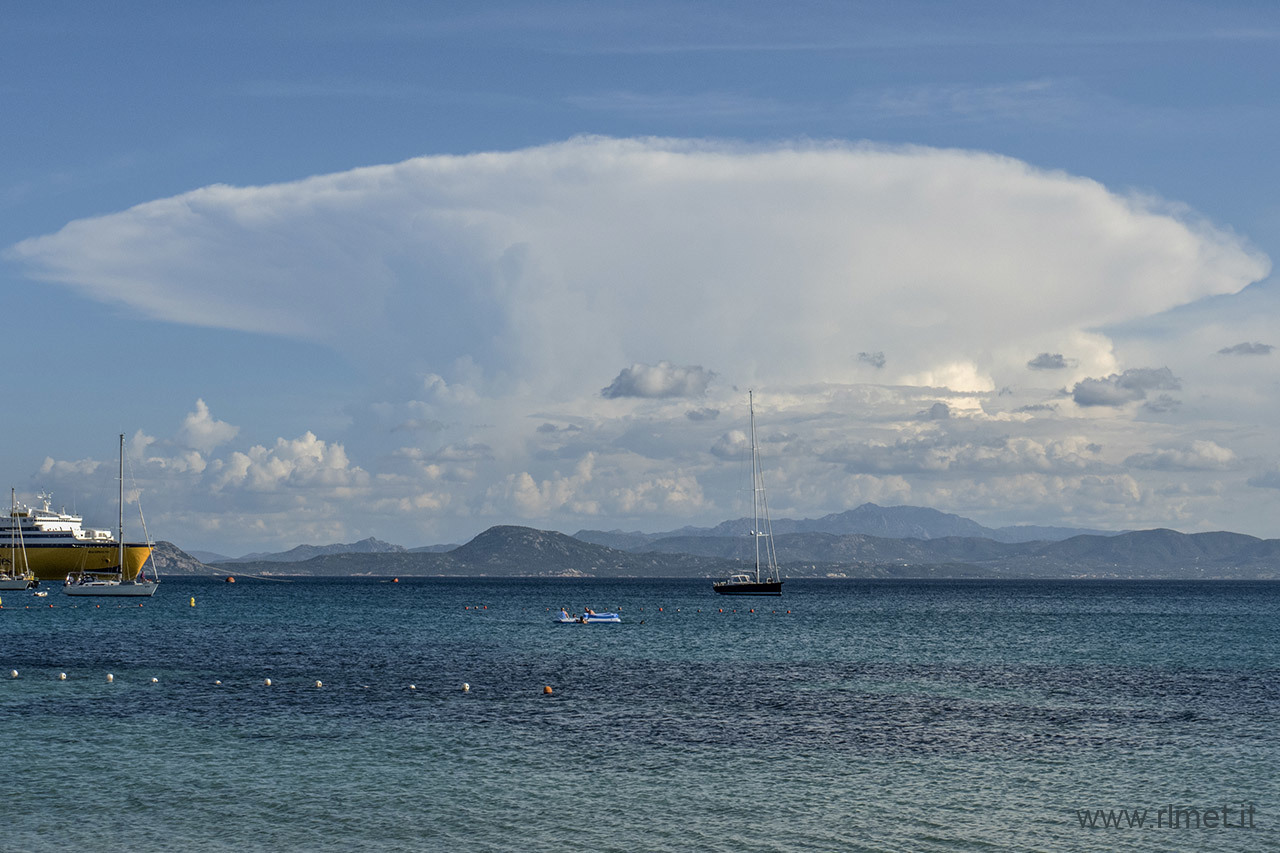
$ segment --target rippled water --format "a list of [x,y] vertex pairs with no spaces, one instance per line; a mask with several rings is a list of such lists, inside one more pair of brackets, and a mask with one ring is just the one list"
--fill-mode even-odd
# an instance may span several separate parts
[[[170,580],[144,606],[5,593],[0,618],[0,775],[7,794],[0,850],[558,850],[567,845],[617,851],[1046,850],[1280,850],[1280,583],[790,581],[783,599],[720,599],[701,581],[346,579],[279,583]],[[1151,827],[1167,806],[1227,809],[1232,824],[1251,806],[1253,827]],[[1081,827],[1079,810],[1147,809],[1148,828]],[[622,625],[554,625],[549,617],[559,607],[621,610]]]

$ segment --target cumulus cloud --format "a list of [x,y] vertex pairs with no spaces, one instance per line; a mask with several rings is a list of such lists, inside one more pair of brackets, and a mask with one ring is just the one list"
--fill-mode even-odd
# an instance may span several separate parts
[[1027,367],[1034,370],[1060,370],[1069,368],[1075,366],[1074,360],[1068,359],[1059,353],[1052,353],[1042,352],[1034,358],[1027,362]]
[[66,460],[55,460],[51,457],[46,457],[39,470],[40,475],[52,475],[56,477],[73,477],[90,475],[97,471],[103,463],[92,459],[83,459],[74,461]]
[[723,459],[738,459],[745,458],[750,451],[750,440],[746,433],[741,430],[731,430],[718,438],[711,447],[710,451],[715,457]]
[[[7,252],[29,275],[163,320],[310,339],[386,365],[394,357],[439,373],[465,354],[482,374],[536,384],[538,393],[581,394],[602,360],[642,361],[647,352],[667,352],[674,362],[732,371],[731,383],[853,381],[864,361],[851,342],[893,334],[898,345],[888,381],[960,382],[968,389],[994,387],[992,375],[1025,369],[1026,350],[1052,352],[1069,344],[1087,370],[1113,370],[1108,341],[1086,331],[1149,315],[1213,294],[1234,293],[1266,275],[1270,261],[1238,238],[1152,199],[1121,196],[1095,182],[985,153],[912,147],[804,143],[752,147],[695,140],[584,138],[511,152],[426,157],[262,187],[209,186],[105,216],[74,221],[55,233],[25,240]],[[617,394],[646,393],[622,377]],[[423,318],[448,317],[422,334]]]
[[594,455],[589,454],[580,460],[571,474],[565,476],[556,471],[552,476],[539,480],[526,471],[508,476],[504,483],[489,490],[490,499],[498,502],[522,518],[540,518],[566,508],[576,515],[595,515],[598,511],[598,503],[589,497],[581,494],[593,478]]
[[1218,350],[1218,354],[1227,355],[1269,355],[1274,348],[1272,345],[1255,342],[1252,343],[1246,342],[1241,343]]
[[1131,467],[1143,469],[1177,471],[1222,470],[1233,466],[1237,461],[1236,453],[1209,440],[1197,440],[1183,446],[1162,448],[1147,452],[1134,454],[1125,459],[1125,464]]
[[254,446],[247,452],[234,452],[223,466],[215,485],[218,490],[235,486],[258,492],[273,492],[287,487],[332,489],[368,486],[368,474],[360,468],[350,464],[342,445],[328,443],[309,432],[294,440],[278,438],[273,447]]
[[715,374],[699,366],[680,367],[666,361],[661,361],[657,365],[635,364],[622,370],[610,385],[602,390],[601,394],[607,398],[635,397],[646,398],[695,397],[703,395]]
[[857,356],[858,361],[868,364],[876,369],[880,369],[884,367],[886,363],[886,359],[885,354],[880,350],[875,352],[859,352]]
[[[1148,392],[1156,390],[1180,390],[1181,384],[1168,368],[1137,368],[1100,378],[1088,378],[1076,384],[1071,392],[1076,405],[1120,407],[1132,402],[1146,400]],[[1164,396],[1165,405],[1175,401]]]
[[1028,472],[1080,472],[1104,467],[1100,457],[1100,447],[1079,436],[1043,442],[1029,438],[992,436],[985,439],[954,437],[938,434],[902,438],[890,443],[875,440],[838,446],[822,452],[823,461],[841,464],[851,474],[896,474],[989,473],[1012,474]]
[[232,440],[239,432],[239,427],[214,419],[203,399],[197,399],[195,411],[187,414],[176,438],[187,447],[206,454],[215,448]]

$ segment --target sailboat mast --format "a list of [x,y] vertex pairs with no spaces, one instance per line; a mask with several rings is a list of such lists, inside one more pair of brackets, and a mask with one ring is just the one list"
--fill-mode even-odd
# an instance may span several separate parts
[[123,486],[124,462],[124,434],[120,434],[119,439],[119,503],[118,540],[119,568],[121,581],[125,580],[125,552],[123,526],[123,510],[124,490]]
[[753,392],[749,390],[750,433],[752,458],[753,500],[753,536],[755,547],[755,580],[758,584],[760,580],[760,540],[761,536],[759,503],[760,499],[760,482],[759,461],[756,440],[753,399]]

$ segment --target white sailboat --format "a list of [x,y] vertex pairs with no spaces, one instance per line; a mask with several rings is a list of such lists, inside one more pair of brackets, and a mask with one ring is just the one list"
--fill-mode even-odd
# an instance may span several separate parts
[[73,596],[116,596],[149,597],[154,595],[159,582],[153,564],[153,579],[145,579],[142,569],[135,578],[125,578],[125,547],[123,516],[124,500],[124,434],[120,434],[119,486],[119,522],[117,537],[119,558],[117,568],[112,572],[81,572],[68,575],[64,584],[64,593]]
[[9,519],[11,529],[9,534],[10,542],[8,558],[0,557],[0,590],[24,590],[34,587],[38,584],[28,559],[18,516],[16,497],[16,490],[11,489],[11,513]]
[[755,565],[754,574],[745,572],[731,575],[728,579],[713,583],[713,589],[719,594],[730,595],[781,596],[783,582],[777,561],[757,445],[754,414],[753,395],[749,391],[750,430],[753,490],[753,528],[751,532],[755,546]]

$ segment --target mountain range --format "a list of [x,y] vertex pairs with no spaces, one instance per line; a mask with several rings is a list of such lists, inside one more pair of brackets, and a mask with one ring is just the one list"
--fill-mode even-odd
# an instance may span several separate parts
[[[1189,534],[1163,529],[1107,533],[1072,533],[1069,528],[1033,528],[1060,537],[1017,541],[1028,528],[985,528],[967,519],[917,507],[879,507],[870,504],[816,520],[774,523],[775,545],[787,577],[1055,577],[1280,579],[1280,541],[1224,532]],[[311,575],[686,577],[718,577],[755,560],[749,521],[736,520],[711,528],[689,528],[662,534],[581,531],[576,536],[509,525],[491,527],[464,545],[407,549],[365,539],[358,551],[342,545],[326,546],[309,558],[284,560],[292,551],[206,565],[168,543],[158,543],[156,558],[162,574]],[[860,526],[903,536],[831,532]],[[975,528],[1016,541],[1002,541],[989,535],[965,535]]]
[[[929,508],[908,506],[882,507],[872,503],[866,503],[854,509],[813,519],[780,519],[772,521],[772,531],[775,536],[793,533],[823,533],[839,535],[861,534],[894,539],[912,538],[926,540],[950,537],[983,538],[1006,543],[1061,540],[1080,535],[1113,535],[1117,532],[1078,528],[1035,526],[1012,526],[988,528],[970,519]],[[578,539],[625,550],[643,550],[655,542],[671,538],[748,536],[754,525],[753,519],[740,518],[709,528],[686,527],[675,531],[649,534],[636,532],[581,530],[573,535]]]

